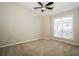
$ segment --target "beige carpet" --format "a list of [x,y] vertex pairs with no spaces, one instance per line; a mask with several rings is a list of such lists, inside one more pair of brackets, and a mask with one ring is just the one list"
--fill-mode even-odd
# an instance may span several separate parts
[[26,43],[20,44],[9,47],[3,48],[0,49],[0,55],[7,56],[7,55],[10,56],[10,55],[13,56],[79,56],[79,47],[77,46],[76,46],[62,42],[57,41],[53,40],[41,40],[43,39],[39,40],[33,41]]

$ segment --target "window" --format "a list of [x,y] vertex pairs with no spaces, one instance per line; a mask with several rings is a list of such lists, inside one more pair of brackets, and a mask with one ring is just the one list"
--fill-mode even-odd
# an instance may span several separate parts
[[72,39],[72,31],[73,33],[72,28],[73,22],[72,17],[64,17],[66,18],[55,19],[54,22],[54,36],[57,37],[69,39]]

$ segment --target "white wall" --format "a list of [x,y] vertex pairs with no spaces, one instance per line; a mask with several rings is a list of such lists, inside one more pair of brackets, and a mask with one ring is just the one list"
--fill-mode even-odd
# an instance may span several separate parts
[[60,39],[57,40],[61,40],[73,43],[78,43],[79,45],[79,8],[76,8],[74,9],[60,13],[55,15],[51,16],[51,19],[50,28],[51,26],[50,31],[50,38],[54,38],[53,35],[53,22],[54,18],[57,18],[58,16],[58,18],[66,16],[73,15],[73,25],[74,23],[73,30],[73,34],[74,32],[73,36],[73,40]]
[[70,15],[73,14],[74,16],[74,25],[75,23],[74,30],[74,39],[72,40],[65,40],[69,42],[74,42],[79,43],[79,25],[78,27],[79,23],[79,8],[74,9],[69,11],[64,12],[51,16],[43,16],[45,17],[40,16],[29,10],[26,7],[16,3],[0,3],[0,46],[2,46],[16,43],[24,41],[27,41],[35,39],[40,39],[38,38],[45,39],[54,38],[53,35],[53,18],[57,17],[61,17],[66,15]]
[[43,35],[43,39],[49,39],[50,27],[50,17],[48,16],[44,16],[43,19],[43,33],[42,31]]
[[0,41],[0,46],[8,45],[11,44],[20,42],[25,41],[31,40],[34,39],[40,39],[42,35],[42,16],[40,16],[27,9],[26,7],[16,3],[0,3],[0,10],[1,14],[0,12],[1,17],[0,18],[1,18],[0,21],[0,27],[1,25],[0,29],[2,29],[0,32],[1,32],[0,35],[1,33],[0,38],[1,38]]

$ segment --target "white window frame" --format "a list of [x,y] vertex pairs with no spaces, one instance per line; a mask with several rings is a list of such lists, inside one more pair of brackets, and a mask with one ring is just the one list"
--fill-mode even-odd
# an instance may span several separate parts
[[[57,18],[54,18],[54,22],[55,22],[55,19],[63,19],[64,18],[72,17],[72,38],[68,40],[73,40],[74,37],[74,30],[73,31],[74,23],[73,22],[74,20],[73,19],[74,19],[73,15],[65,16],[65,17],[57,17]],[[60,38],[60,39],[68,39],[68,38],[64,38],[63,36],[62,37],[57,37],[53,34],[53,35],[55,38]],[[53,24],[53,26],[55,25]],[[54,29],[54,27],[53,28]],[[53,32],[53,33],[55,33]],[[54,30],[53,30],[54,31]]]

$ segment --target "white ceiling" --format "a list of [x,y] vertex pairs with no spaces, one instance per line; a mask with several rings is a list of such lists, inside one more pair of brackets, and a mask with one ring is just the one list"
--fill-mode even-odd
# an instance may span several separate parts
[[[40,8],[39,10],[38,8],[37,10],[32,8],[37,7],[41,6],[39,5],[35,2],[23,2],[19,3],[25,6],[29,9],[40,15],[44,16],[48,16],[52,15],[65,11],[75,8],[79,6],[79,2],[55,2],[54,7],[54,9],[52,11],[48,10],[44,11],[46,12],[41,12]],[[47,3],[46,1],[45,3]],[[52,5],[51,4],[51,6],[52,6]]]

